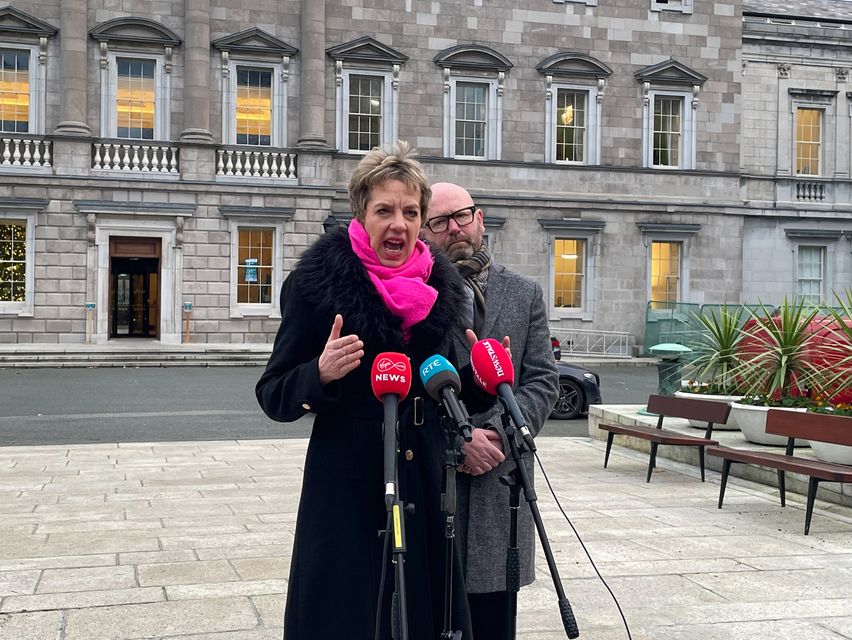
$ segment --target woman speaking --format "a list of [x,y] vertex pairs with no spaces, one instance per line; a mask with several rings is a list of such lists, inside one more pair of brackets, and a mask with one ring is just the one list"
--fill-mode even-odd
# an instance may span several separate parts
[[[464,296],[456,270],[443,256],[433,254],[418,237],[431,194],[421,165],[410,157],[407,143],[399,142],[389,150],[374,149],[357,165],[349,184],[349,198],[354,218],[349,226],[324,235],[307,250],[285,282],[281,294],[282,320],[268,365],[256,388],[257,399],[268,417],[286,423],[311,412],[316,413],[306,458],[288,586],[284,624],[284,640],[367,640],[391,638],[391,598],[395,580],[380,531],[386,529],[387,513],[384,501],[382,428],[383,408],[371,392],[370,367],[377,353],[396,350],[409,356],[414,372],[426,358],[439,352],[455,362],[448,338]],[[405,569],[409,639],[438,640],[443,624],[445,538],[440,499],[445,439],[437,408],[414,377],[411,391],[399,407],[399,494],[415,510],[405,517],[406,542]],[[453,570],[453,627],[471,639],[465,592],[459,564]],[[386,567],[382,603],[378,603],[382,568]]]

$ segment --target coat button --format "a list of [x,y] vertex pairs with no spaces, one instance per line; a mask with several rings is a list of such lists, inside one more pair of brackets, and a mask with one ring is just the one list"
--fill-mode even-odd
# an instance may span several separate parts
[[411,449],[407,449],[405,452],[405,457],[407,461],[411,461],[414,457],[414,453]]
[[306,402],[301,404],[301,408],[306,411],[311,411],[311,406],[307,403]]

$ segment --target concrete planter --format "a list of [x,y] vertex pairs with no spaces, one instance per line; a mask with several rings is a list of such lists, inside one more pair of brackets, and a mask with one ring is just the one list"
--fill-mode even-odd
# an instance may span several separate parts
[[[740,400],[742,396],[734,396],[690,393],[682,391],[677,391],[674,395],[676,397],[708,401],[714,401],[732,403]],[[732,410],[725,425],[713,424],[714,431],[719,430],[732,431],[741,429]],[[693,427],[702,429],[706,429],[707,425],[703,422],[694,420],[689,420],[689,424]]]
[[[787,437],[765,433],[766,418],[769,409],[779,409],[778,407],[754,406],[732,402],[731,416],[735,418],[747,441],[758,444],[774,446],[787,446]],[[805,412],[805,409],[791,408],[793,409],[780,408],[784,410]],[[801,442],[798,446],[806,446],[805,442]]]
[[852,466],[852,446],[842,445],[818,441],[809,441],[810,446],[813,451],[815,456],[821,461],[848,465]]

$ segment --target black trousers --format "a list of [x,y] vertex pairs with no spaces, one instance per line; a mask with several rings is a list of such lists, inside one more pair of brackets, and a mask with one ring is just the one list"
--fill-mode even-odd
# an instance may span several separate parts
[[509,609],[509,599],[507,591],[486,593],[468,594],[468,602],[471,615],[474,640],[515,640],[509,637],[509,631],[506,617]]

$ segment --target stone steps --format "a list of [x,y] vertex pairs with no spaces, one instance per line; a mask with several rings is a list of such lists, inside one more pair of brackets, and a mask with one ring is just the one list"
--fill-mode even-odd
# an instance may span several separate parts
[[73,368],[96,367],[155,367],[178,366],[261,366],[265,364],[271,351],[271,345],[262,345],[247,347],[243,345],[214,347],[208,346],[171,346],[150,344],[145,346],[99,345],[15,345],[15,349],[7,348],[0,349],[0,368]]

